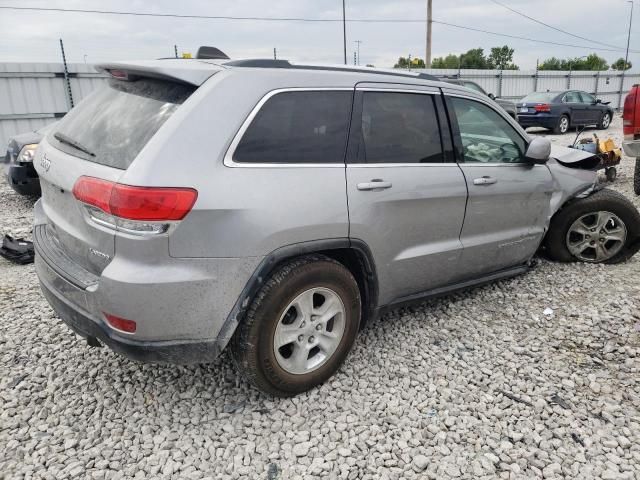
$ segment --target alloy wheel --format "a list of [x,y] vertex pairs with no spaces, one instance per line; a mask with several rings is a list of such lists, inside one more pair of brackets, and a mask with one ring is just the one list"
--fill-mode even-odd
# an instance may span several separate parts
[[276,327],[273,342],[273,346],[277,362],[282,369],[291,374],[307,374],[317,369],[322,365],[334,354],[341,342],[345,328],[345,318],[346,312],[343,302],[336,292],[323,286],[304,291],[292,300],[284,310]]
[[573,222],[568,231],[566,237],[567,248],[571,254],[580,260],[593,263],[603,262],[612,258],[624,247],[627,236],[627,228],[620,218],[611,212],[599,211],[585,214]]
[[607,113],[606,113],[603,118],[602,121],[602,128],[605,129],[609,127],[611,119],[609,114]]
[[560,122],[559,129],[561,133],[565,133],[568,131],[569,127],[569,119],[565,116],[563,116],[560,120]]

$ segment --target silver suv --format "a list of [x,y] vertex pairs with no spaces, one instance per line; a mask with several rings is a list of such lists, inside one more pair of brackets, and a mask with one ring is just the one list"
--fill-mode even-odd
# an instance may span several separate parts
[[518,124],[486,96],[417,73],[296,65],[280,60],[227,61],[194,59],[108,64],[100,67],[113,78],[77,106],[42,140],[34,161],[41,180],[42,198],[36,205],[34,232],[37,271],[45,296],[63,321],[95,347],[103,344],[135,360],[184,364],[212,361],[228,345],[240,371],[257,387],[273,395],[295,395],[324,381],[340,367],[363,324],[388,308],[523,273],[540,247],[554,260],[616,263],[630,257],[639,247],[639,214],[624,197],[598,187],[592,154],[551,146],[544,138],[530,139]]

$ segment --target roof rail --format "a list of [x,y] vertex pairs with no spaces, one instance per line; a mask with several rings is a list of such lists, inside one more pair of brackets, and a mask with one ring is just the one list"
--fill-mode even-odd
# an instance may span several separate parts
[[374,74],[396,76],[401,76],[407,78],[416,78],[424,80],[440,81],[437,77],[426,73],[412,73],[408,71],[388,71],[378,70],[371,68],[363,68],[332,66],[292,64],[287,60],[273,59],[247,59],[245,60],[234,60],[224,63],[225,66],[257,68],[277,68],[303,70],[336,71],[341,72],[352,72]]

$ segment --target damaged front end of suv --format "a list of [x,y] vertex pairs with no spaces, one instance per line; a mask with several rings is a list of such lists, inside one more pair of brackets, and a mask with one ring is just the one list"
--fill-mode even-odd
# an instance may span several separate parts
[[542,249],[551,259],[558,261],[583,261],[593,263],[617,263],[627,260],[640,249],[640,216],[634,206],[627,198],[615,191],[606,188],[599,180],[598,170],[602,168],[602,159],[599,154],[577,149],[558,146],[552,146],[550,156],[547,165],[556,184],[550,206],[550,222],[547,234],[543,242]]

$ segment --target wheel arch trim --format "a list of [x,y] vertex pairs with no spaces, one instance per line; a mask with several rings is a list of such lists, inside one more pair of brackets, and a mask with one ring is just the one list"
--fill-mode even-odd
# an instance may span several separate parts
[[325,253],[334,250],[353,250],[357,254],[365,273],[365,292],[368,297],[364,299],[362,324],[373,317],[377,311],[378,291],[378,283],[374,259],[370,249],[364,241],[357,239],[342,237],[302,242],[280,247],[264,257],[247,282],[223,324],[217,336],[216,341],[221,352],[232,338],[237,327],[242,320],[255,296],[273,271],[284,262],[304,255]]

